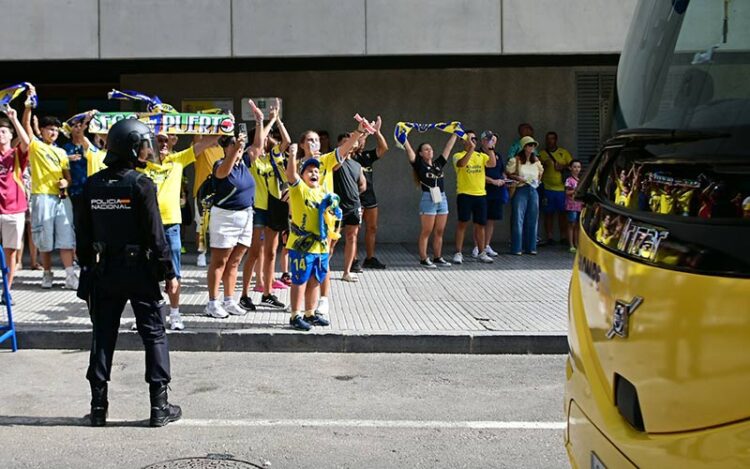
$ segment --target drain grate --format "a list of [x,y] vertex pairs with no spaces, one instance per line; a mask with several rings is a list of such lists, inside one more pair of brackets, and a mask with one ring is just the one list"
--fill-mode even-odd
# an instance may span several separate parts
[[241,469],[256,468],[265,469],[264,466],[260,466],[246,461],[237,460],[226,456],[214,456],[210,455],[207,457],[202,457],[184,458],[165,461],[146,466],[142,469]]

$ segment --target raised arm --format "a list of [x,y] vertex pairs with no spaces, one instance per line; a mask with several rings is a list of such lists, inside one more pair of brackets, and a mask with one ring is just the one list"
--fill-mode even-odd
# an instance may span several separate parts
[[202,153],[207,149],[217,144],[220,137],[219,135],[208,135],[198,140],[194,139],[193,148],[194,152],[196,156]]
[[247,138],[245,134],[240,134],[236,141],[225,149],[225,158],[216,170],[216,174],[215,175],[217,179],[225,179],[230,173],[237,160],[242,157],[244,145]]
[[374,127],[376,131],[375,135],[377,144],[376,147],[376,156],[379,158],[383,156],[387,152],[389,148],[387,142],[385,138],[381,132],[382,121],[381,116],[377,116],[376,123],[375,121]]
[[485,166],[489,168],[494,168],[497,164],[497,158],[495,152],[495,148],[497,140],[497,136],[493,135],[490,141],[483,139],[482,144],[483,149],[485,153],[489,155],[489,159]]
[[345,155],[349,154],[360,135],[364,134],[364,123],[360,122],[357,127],[349,138],[345,138],[342,142],[337,148],[337,159],[340,164],[343,160]]
[[462,168],[467,166],[473,154],[476,147],[476,143],[470,139],[468,142],[469,149],[462,158],[457,161],[456,166]]
[[407,138],[407,140],[405,141],[404,148],[407,156],[409,160],[409,162],[413,164],[416,160],[416,154]]
[[267,134],[264,134],[264,114],[255,104],[252,100],[247,100],[250,106],[254,116],[256,123],[256,125],[253,144],[247,149],[252,162],[263,154],[263,143]]
[[458,138],[459,137],[455,134],[451,134],[450,138],[448,140],[445,145],[441,155],[444,159],[448,160],[451,152],[453,149]]
[[28,149],[30,144],[30,139],[29,135],[24,128],[18,119],[16,109],[10,108],[7,113],[7,115],[15,129],[21,151],[25,153]]
[[[32,109],[30,104],[26,104],[22,117],[22,122],[24,129],[29,137],[30,138],[34,135],[39,135],[34,130],[31,123],[32,117]],[[36,95],[35,87],[32,85],[30,85],[26,92],[28,98]]]
[[[277,112],[276,122],[281,136],[280,150],[283,154],[291,143],[291,138],[280,117]],[[277,99],[276,109],[278,110],[280,104]]]
[[294,185],[299,182],[300,178],[297,172],[297,159],[295,155],[291,155],[288,159],[287,164],[285,171],[286,179],[290,185]]

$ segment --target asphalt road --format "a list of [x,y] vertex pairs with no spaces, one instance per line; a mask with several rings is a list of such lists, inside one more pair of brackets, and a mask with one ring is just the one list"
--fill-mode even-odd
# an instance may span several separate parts
[[88,354],[84,352],[56,351],[21,351],[15,354],[0,352],[2,384],[0,391],[0,468],[123,468],[166,467],[367,468],[423,468],[568,467],[562,436],[563,421],[562,404],[565,359],[560,356],[497,356],[376,354],[172,353],[171,401],[183,407],[184,420],[160,429],[147,428],[149,407],[142,352],[116,352],[110,392],[109,427],[89,428],[82,417],[88,412],[89,389],[84,377]]

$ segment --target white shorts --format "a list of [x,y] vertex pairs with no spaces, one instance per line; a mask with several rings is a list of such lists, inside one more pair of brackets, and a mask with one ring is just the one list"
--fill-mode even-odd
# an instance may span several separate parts
[[20,213],[16,214],[0,214],[0,243],[4,248],[17,250],[22,248],[25,225],[25,213]]
[[252,207],[242,210],[235,211],[223,209],[218,207],[212,207],[210,214],[209,229],[210,247],[222,249],[234,248],[236,245],[240,244],[247,247],[251,247],[253,223],[253,211]]

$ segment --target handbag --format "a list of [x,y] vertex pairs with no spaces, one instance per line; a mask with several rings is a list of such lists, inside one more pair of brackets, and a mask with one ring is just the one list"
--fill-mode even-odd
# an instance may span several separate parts
[[[512,199],[515,194],[515,192],[517,188],[518,181],[514,180],[513,179],[513,183],[512,183],[508,186],[508,195],[509,199]],[[520,160],[517,155],[514,158],[516,162],[515,173],[515,175],[519,175],[520,169]]]

